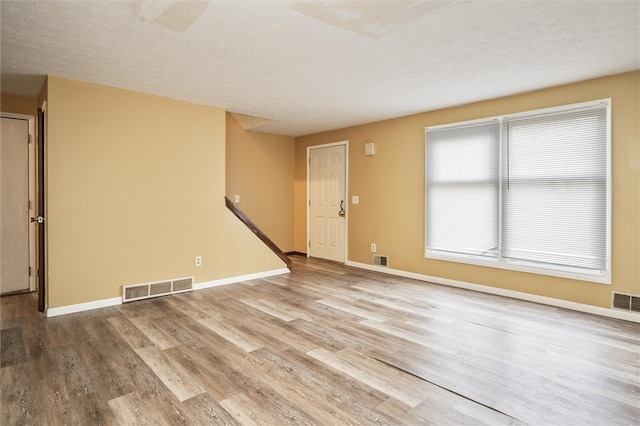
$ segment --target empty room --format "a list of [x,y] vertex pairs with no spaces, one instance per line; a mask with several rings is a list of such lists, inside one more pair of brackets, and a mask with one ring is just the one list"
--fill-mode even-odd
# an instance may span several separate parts
[[639,0],[245,1],[12,1],[0,0],[1,132],[0,161],[0,425],[315,425],[640,424],[640,4]]

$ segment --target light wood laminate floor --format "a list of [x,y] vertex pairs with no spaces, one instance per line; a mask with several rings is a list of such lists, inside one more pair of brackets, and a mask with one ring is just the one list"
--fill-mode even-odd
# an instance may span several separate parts
[[370,272],[294,255],[293,273],[48,319],[37,313],[32,294],[1,298],[1,424],[67,425],[120,424],[221,424],[274,425],[297,424],[385,424],[640,424],[640,328],[637,324]]

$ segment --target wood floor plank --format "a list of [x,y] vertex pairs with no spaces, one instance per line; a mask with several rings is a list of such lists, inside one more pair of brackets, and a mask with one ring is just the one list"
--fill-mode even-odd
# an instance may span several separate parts
[[201,348],[173,347],[165,351],[166,356],[179,365],[192,377],[197,381],[199,386],[209,395],[219,401],[227,398],[238,393],[242,392],[245,381],[241,376],[245,376],[235,366],[229,365],[221,355],[219,350],[220,346],[216,345],[213,349],[205,350]]
[[140,332],[156,346],[161,349],[166,349],[180,344],[176,337],[168,333],[155,323],[156,318],[163,318],[160,316],[156,316],[152,318],[137,317],[129,317],[129,319]]
[[233,416],[234,419],[240,424],[250,426],[264,426],[277,424],[275,419],[256,407],[244,394],[241,393],[220,401],[220,405]]
[[353,302],[350,303],[346,302],[339,301],[327,299],[321,299],[316,301],[316,303],[322,304],[360,317],[364,319],[368,319],[372,321],[376,321],[380,322],[385,321],[387,317],[376,313],[375,311],[354,306]]
[[166,302],[171,308],[184,315],[187,315],[196,319],[201,319],[211,317],[211,311],[210,306],[204,306],[198,303],[197,301],[190,297],[185,293],[171,295],[173,297],[165,297]]
[[60,366],[59,369],[63,372],[67,391],[72,396],[78,396],[90,393],[95,390],[91,379],[90,366],[79,351],[74,346],[67,346],[54,349],[55,362]]
[[431,334],[417,332],[404,329],[385,322],[379,322],[367,320],[364,320],[359,323],[374,330],[421,345],[430,348],[453,355],[460,351],[456,348],[448,348],[437,341],[439,336]]
[[154,426],[162,423],[158,411],[150,410],[145,409],[143,400],[134,393],[134,392],[109,400],[108,403],[115,417],[118,424],[127,425]]
[[274,304],[264,300],[256,299],[245,298],[240,300],[240,302],[259,310],[267,314],[275,317],[284,321],[291,321],[299,318],[294,314],[296,313],[289,312],[281,306],[274,306]]
[[0,367],[2,367],[27,362],[27,354],[24,341],[22,334],[22,328],[18,327],[9,328],[0,330]]
[[350,295],[345,293],[341,291],[336,291],[332,288],[326,285],[320,285],[305,280],[303,285],[299,286],[299,291],[305,291],[311,296],[315,299],[327,299],[331,300],[336,299],[342,300],[348,302],[352,302],[357,300],[357,296]]
[[153,345],[153,342],[125,316],[118,316],[107,319],[117,332],[133,349],[137,349]]
[[39,419],[43,418],[42,406],[38,404],[39,394],[30,363],[20,363],[6,366],[0,369],[0,393],[2,397],[0,424],[5,425],[10,425],[24,423],[38,423]]
[[252,338],[252,336],[242,332],[239,328],[229,325],[224,322],[211,318],[199,319],[198,322],[244,350],[247,352],[253,351],[262,347],[261,343]]
[[233,426],[241,424],[226,410],[214,399],[207,393],[205,393],[189,399],[183,402],[188,418],[188,423],[195,425],[216,425]]
[[82,424],[81,412],[77,411],[71,401],[71,396],[68,391],[63,377],[59,375],[52,375],[43,380],[39,381],[41,392],[35,399],[43,406],[42,424],[63,425],[78,424]]
[[[323,424],[394,424],[393,419],[376,410],[371,409],[369,404],[373,405],[383,396],[373,397],[371,392],[355,380],[351,380],[331,372],[329,368],[323,367],[322,363],[302,353],[293,353],[289,350],[284,354],[277,354],[265,348],[255,352],[253,355],[259,358],[273,379],[271,382],[275,389],[289,400],[304,408],[312,416]],[[316,397],[311,402],[310,395]]]
[[358,355],[345,350],[334,354],[324,349],[316,349],[308,352],[309,355],[342,372],[412,407],[416,406],[425,399],[422,395],[429,391],[429,386],[421,380],[406,374],[401,374],[383,364],[364,356]]
[[279,299],[261,299],[260,302],[265,305],[273,309],[293,316],[293,319],[300,319],[312,321],[313,319],[313,315],[311,315],[309,310],[300,306],[300,304],[292,303],[290,299],[286,298],[287,294],[285,298]]
[[181,401],[191,398],[205,392],[192,377],[179,366],[174,363],[170,362],[160,349],[153,347],[147,347],[145,348],[137,349],[136,352],[154,372],[171,392]]
[[142,425],[146,426],[188,424],[188,419],[184,406],[169,393],[155,396],[151,398],[146,398],[134,392],[108,401],[108,404],[116,420],[116,424],[121,425]]

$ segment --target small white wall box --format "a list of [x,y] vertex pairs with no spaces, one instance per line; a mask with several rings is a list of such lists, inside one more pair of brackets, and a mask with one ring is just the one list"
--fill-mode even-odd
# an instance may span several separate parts
[[375,153],[375,147],[374,142],[366,142],[364,146],[365,148],[365,156],[373,156]]

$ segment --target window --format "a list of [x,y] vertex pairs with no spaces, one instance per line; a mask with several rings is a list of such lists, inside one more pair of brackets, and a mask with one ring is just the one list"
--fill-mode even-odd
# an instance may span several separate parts
[[425,257],[459,261],[606,283],[610,283],[610,100],[598,101],[467,122],[426,128]]

